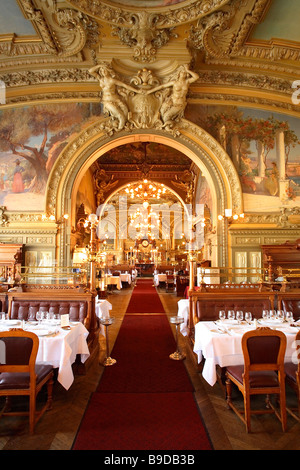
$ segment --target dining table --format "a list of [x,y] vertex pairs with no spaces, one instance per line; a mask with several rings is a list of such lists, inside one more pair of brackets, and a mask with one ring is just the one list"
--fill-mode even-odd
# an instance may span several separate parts
[[113,286],[115,285],[118,290],[121,290],[122,288],[122,282],[120,276],[113,276],[108,275],[106,281],[107,285],[111,285]]
[[278,329],[286,335],[287,343],[285,357],[285,362],[295,361],[296,345],[295,337],[300,327],[300,323],[296,322],[291,326],[288,322],[263,321],[262,319],[256,320],[248,324],[245,322],[240,323],[236,320],[225,320],[214,321],[200,321],[195,326],[195,340],[193,350],[197,357],[198,363],[204,362],[202,372],[202,376],[211,386],[215,385],[217,378],[216,366],[224,367],[244,364],[243,354],[241,344],[241,340],[244,333],[252,329],[262,326]]
[[47,363],[58,369],[57,381],[68,391],[74,381],[74,376],[72,366],[76,359],[76,355],[80,355],[81,362],[83,363],[89,358],[90,354],[87,342],[88,331],[81,322],[69,322],[68,326],[61,327],[61,320],[52,320],[39,322],[33,321],[6,320],[0,322],[0,331],[6,331],[15,328],[20,328],[35,333],[39,339],[39,344],[36,362],[43,363]]
[[122,273],[121,272],[120,277],[121,282],[125,282],[129,284],[130,286],[131,284],[131,275],[128,273]]
[[160,285],[158,284],[161,282],[166,282],[167,278],[167,275],[164,273],[160,273],[162,274],[154,274],[154,284],[156,287]]

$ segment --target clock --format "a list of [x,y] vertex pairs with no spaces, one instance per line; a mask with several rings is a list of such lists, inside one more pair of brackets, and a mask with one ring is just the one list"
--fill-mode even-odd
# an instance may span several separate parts
[[148,240],[143,240],[142,242],[142,246],[145,247],[147,247],[149,244]]

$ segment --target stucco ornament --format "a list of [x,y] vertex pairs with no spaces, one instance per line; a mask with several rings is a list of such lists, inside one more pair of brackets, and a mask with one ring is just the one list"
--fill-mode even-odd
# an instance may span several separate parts
[[179,66],[174,73],[164,83],[160,83],[150,70],[144,69],[140,70],[135,77],[132,78],[129,84],[119,79],[111,66],[102,62],[88,71],[99,80],[101,91],[101,101],[105,111],[110,117],[110,121],[105,124],[107,132],[111,134],[114,131],[151,128],[163,129],[171,131],[176,127],[176,123],[182,119],[187,102],[187,95],[190,84],[196,81],[199,75],[189,69],[187,64]]

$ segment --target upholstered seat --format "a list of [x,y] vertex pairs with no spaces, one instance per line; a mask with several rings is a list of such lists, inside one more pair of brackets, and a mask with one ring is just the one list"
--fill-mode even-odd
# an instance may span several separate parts
[[[259,328],[245,333],[242,338],[242,347],[244,359],[244,365],[238,366],[228,366],[226,372],[226,382],[227,404],[239,417],[246,425],[247,432],[251,432],[251,414],[274,413],[278,417],[281,422],[283,431],[286,431],[286,409],[284,361],[284,356],[286,348],[286,337],[282,332],[265,328]],[[267,399],[267,407],[262,410],[251,410],[250,399],[252,395],[266,395]],[[240,410],[233,404],[231,396],[233,382],[244,396],[244,409]],[[272,394],[279,395],[280,401],[280,413],[275,407],[269,399]]]
[[[21,329],[14,329],[9,331],[0,332],[1,349],[0,360],[1,358],[0,371],[0,396],[6,396],[6,402],[0,414],[0,416],[11,415],[29,415],[30,433],[34,432],[35,425],[47,409],[51,408],[52,402],[53,374],[53,366],[49,364],[40,364],[36,363],[39,341],[38,336],[31,332],[28,332]],[[29,396],[29,411],[13,411],[11,408],[11,396]],[[36,409],[36,398],[41,389],[47,383],[48,393],[48,398],[46,403],[38,412]]]
[[228,311],[229,310],[233,310],[235,311],[240,310],[244,312],[250,311],[252,313],[252,317],[257,319],[261,318],[263,309],[270,310],[272,307],[270,300],[267,298],[262,299],[262,298],[257,299],[253,297],[254,298],[244,299],[214,299],[209,299],[205,298],[203,301],[199,300],[197,302],[197,318],[201,321],[214,321],[218,320],[219,316],[219,311],[222,310]]
[[60,315],[65,314],[69,314],[70,320],[73,321],[79,321],[84,322],[87,315],[87,303],[84,301],[38,301],[23,301],[13,300],[11,308],[11,319],[26,320],[36,320],[36,313],[39,311],[47,312]]
[[288,413],[293,416],[296,420],[300,422],[300,331],[298,331],[295,341],[296,349],[297,354],[295,354],[295,361],[286,363],[285,364],[286,383],[295,391],[297,399],[297,408],[293,408],[287,407]]

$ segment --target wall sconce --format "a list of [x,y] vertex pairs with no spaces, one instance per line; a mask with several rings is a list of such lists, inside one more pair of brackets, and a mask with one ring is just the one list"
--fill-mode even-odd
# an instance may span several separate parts
[[224,215],[218,215],[218,220],[225,220],[230,224],[239,219],[243,219],[244,217],[244,213],[232,215],[232,209],[225,209],[225,211]]
[[42,214],[42,221],[49,222],[49,221],[54,222],[57,224],[61,224],[65,222],[65,221],[69,219],[69,215],[67,214],[62,215],[57,221],[55,217],[52,213],[50,216],[47,216],[47,214]]

